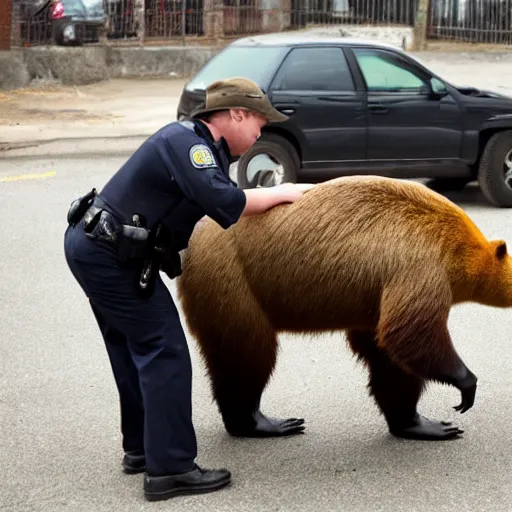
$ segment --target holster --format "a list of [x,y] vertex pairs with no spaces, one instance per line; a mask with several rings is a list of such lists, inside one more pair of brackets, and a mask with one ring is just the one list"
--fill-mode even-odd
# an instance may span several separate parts
[[161,270],[164,271],[169,278],[172,279],[181,275],[182,273],[181,258],[179,252],[172,250],[166,248],[156,247],[157,258],[160,265]]
[[84,217],[84,215],[91,205],[93,201],[97,194],[96,190],[94,187],[90,192],[72,202],[68,211],[67,220],[69,225],[74,226]]
[[119,223],[111,213],[93,204],[89,209],[84,217],[84,229],[88,237],[92,239],[101,240],[113,243],[116,247],[119,260],[123,263],[135,259],[141,259],[147,257],[149,248],[148,246],[149,230],[142,226]]
[[121,227],[121,235],[118,242],[118,253],[119,257],[122,262],[132,259],[139,259],[147,257],[150,248],[148,247],[149,230],[143,227],[140,227],[123,224]]
[[83,218],[83,228],[87,237],[96,240],[101,240],[114,243],[118,241],[119,225],[109,212],[94,204],[86,211],[86,212]]
[[153,231],[150,236],[151,237],[149,245],[150,251],[143,265],[139,281],[139,286],[142,292],[147,296],[153,292],[159,270],[164,271],[171,280],[182,274],[181,260],[179,252],[174,247],[171,234],[160,224]]
[[163,226],[161,226],[157,233],[155,241],[155,249],[156,257],[162,271],[164,271],[171,280],[182,274],[181,259],[178,249],[178,246],[172,232],[167,229]]

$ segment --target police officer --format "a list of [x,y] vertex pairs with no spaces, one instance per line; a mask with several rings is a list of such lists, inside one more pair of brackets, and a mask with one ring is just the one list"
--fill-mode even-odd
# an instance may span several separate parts
[[158,271],[163,269],[172,279],[181,273],[178,251],[185,248],[196,223],[206,214],[226,230],[243,215],[258,214],[280,203],[296,201],[305,189],[289,183],[273,187],[241,190],[229,179],[228,169],[231,162],[250,148],[260,135],[261,128],[269,122],[285,121],[287,117],[275,110],[257,85],[246,79],[234,78],[216,82],[208,88],[204,105],[187,121],[170,123],[151,136],[113,176],[98,195],[95,189],[73,203],[69,211],[64,246],[69,268],[87,296],[105,343],[120,398],[122,443],[124,451],[123,466],[126,473],[145,472],[144,493],[147,500],[162,500],[181,494],[192,494],[217,490],[230,482],[231,474],[227,469],[204,470],[195,463],[197,448],[191,408],[191,360],[176,306]]

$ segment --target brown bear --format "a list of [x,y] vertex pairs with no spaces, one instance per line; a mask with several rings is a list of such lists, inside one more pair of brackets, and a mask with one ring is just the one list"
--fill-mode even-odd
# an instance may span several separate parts
[[496,307],[512,307],[512,261],[504,241],[488,241],[462,209],[444,197],[417,182],[370,176],[351,176],[325,182],[306,192],[296,203],[277,206],[261,215],[243,218],[226,231],[207,218],[195,229],[183,258],[183,273],[178,282],[178,292],[190,333],[197,338],[211,380],[213,393],[228,432],[234,436],[257,437],[296,434],[304,429],[302,418],[280,419],[266,417],[260,410],[260,397],[275,367],[279,332],[314,333],[343,330],[353,351],[369,368],[369,388],[393,435],[413,439],[450,439],[464,432],[448,422],[430,420],[417,413],[417,405],[427,380],[456,386],[463,398],[455,409],[463,413],[473,406],[477,379],[454,350],[446,322],[452,305],[469,301]]

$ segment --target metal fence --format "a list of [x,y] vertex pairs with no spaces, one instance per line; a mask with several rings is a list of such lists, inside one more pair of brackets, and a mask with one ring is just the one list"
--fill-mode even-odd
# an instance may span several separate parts
[[417,0],[299,0],[295,2],[292,1],[291,12],[291,17],[296,20],[295,23],[301,26],[309,24],[332,25],[342,24],[355,25],[367,24],[384,26],[395,25],[413,25],[415,17]]
[[432,4],[428,35],[431,38],[449,39],[477,43],[500,44],[512,44],[512,0],[435,0]]
[[[303,28],[313,25],[327,26],[352,24],[395,25],[413,25],[417,0],[144,0],[84,0],[84,5],[91,5],[95,2],[102,2],[103,18],[101,37],[113,41],[143,41],[150,44],[156,40],[167,40],[179,39],[188,41],[192,38],[196,44],[200,38],[210,41],[250,34]],[[76,0],[14,0],[13,21],[13,46],[51,44],[55,42],[55,26],[59,24],[54,12],[58,4],[65,10]],[[98,40],[91,34],[85,34],[88,43]]]
[[[233,38],[249,34],[299,29],[315,26],[333,26],[340,27],[348,25],[393,26],[414,26],[418,0],[82,0],[85,6],[99,5],[100,13],[97,17],[97,24],[81,24],[78,20],[76,27],[83,43],[95,43],[108,41],[112,44],[168,44],[178,40],[182,44],[222,44]],[[512,0],[430,0],[427,37],[491,43],[508,44],[512,42]],[[77,4],[76,0],[14,0],[12,46],[27,46],[59,43],[60,16]]]

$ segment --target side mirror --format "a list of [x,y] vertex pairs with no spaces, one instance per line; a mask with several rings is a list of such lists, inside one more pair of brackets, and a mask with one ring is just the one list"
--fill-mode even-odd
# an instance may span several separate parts
[[432,97],[435,98],[441,98],[449,94],[449,93],[444,83],[439,79],[435,77],[434,77],[430,79],[431,93]]

